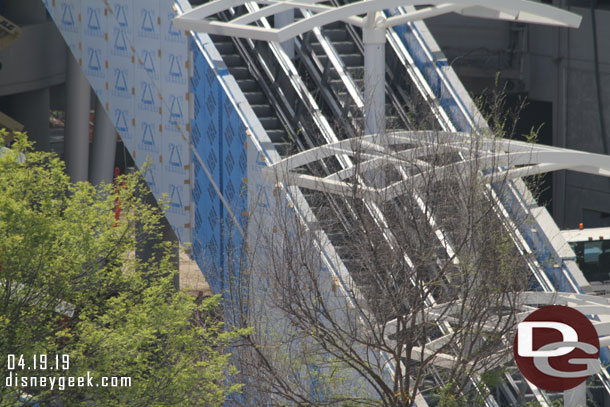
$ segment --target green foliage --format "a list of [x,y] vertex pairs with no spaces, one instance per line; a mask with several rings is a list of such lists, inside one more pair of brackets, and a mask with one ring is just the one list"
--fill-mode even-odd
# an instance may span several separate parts
[[[33,151],[24,134],[17,134],[11,147],[0,151],[0,339],[3,379],[0,383],[0,406],[31,405],[36,401],[46,406],[61,402],[66,406],[221,406],[228,395],[239,390],[239,386],[227,384],[226,376],[236,372],[228,363],[229,354],[222,350],[245,331],[225,332],[223,325],[213,315],[220,302],[216,297],[198,302],[173,288],[172,279],[175,273],[168,244],[157,244],[154,258],[144,261],[135,256],[136,246],[144,240],[160,241],[160,211],[145,204],[141,198],[145,194],[138,174],[120,178],[121,189],[108,185],[96,188],[86,183],[71,184],[64,172],[64,165],[55,155]],[[68,387],[67,381],[64,389],[45,387],[9,387],[5,377],[10,374],[6,359],[8,354],[23,355],[24,369],[18,366],[12,371],[13,375],[33,377],[92,376],[93,387]],[[131,377],[131,387],[102,387],[101,377]],[[47,355],[48,363],[46,371],[32,365],[39,355]],[[69,355],[69,370],[56,365],[56,354],[61,363],[63,355]],[[121,219],[115,220],[114,209],[120,201]],[[6,133],[0,132],[0,139],[7,143]]]
[[490,136],[500,138],[512,139],[520,135],[516,134],[517,124],[521,113],[528,103],[525,98],[519,98],[516,104],[512,107],[508,100],[507,84],[500,86],[500,73],[497,73],[492,87],[485,90],[479,97],[474,97],[474,101],[478,108],[482,112],[491,132]]

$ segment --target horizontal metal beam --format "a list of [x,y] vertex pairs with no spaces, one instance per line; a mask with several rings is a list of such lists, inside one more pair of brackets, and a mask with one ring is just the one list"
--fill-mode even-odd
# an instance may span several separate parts
[[[292,1],[279,1],[265,0],[248,2],[244,0],[215,0],[182,14],[174,19],[175,26],[182,29],[260,40],[283,42],[318,27],[338,21],[343,21],[360,26],[364,25],[364,20],[357,16],[403,6],[425,6],[404,16],[395,17],[379,22],[374,28],[384,29],[394,25],[453,12],[475,17],[578,28],[583,17],[555,7],[526,0],[455,0],[448,2],[441,0],[365,0],[334,7],[308,0]],[[264,28],[252,24],[261,19],[289,10],[290,9],[305,9],[316,13],[312,16],[290,24],[280,29]],[[255,11],[228,22],[211,21],[206,19],[222,11],[247,4],[254,3],[265,6]]]
[[[354,175],[354,168],[343,169],[324,177],[317,177],[296,172],[299,167],[334,156],[358,156],[363,160],[358,167],[360,171],[374,171],[388,165],[403,168],[417,163],[419,173],[388,185],[371,186],[359,185],[358,192],[362,198],[387,201],[406,193],[412,185],[422,182],[426,173],[432,171],[441,176],[445,173],[462,171],[476,161],[478,170],[490,170],[490,173],[483,176],[484,182],[492,182],[499,179],[514,178],[547,172],[568,169],[573,171],[610,177],[610,156],[509,140],[484,137],[477,141],[476,157],[441,166],[432,167],[431,163],[425,163],[428,167],[420,165],[420,156],[458,152],[463,153],[472,149],[471,136],[465,133],[456,133],[425,131],[394,132],[386,136],[374,135],[348,139],[318,147],[286,158],[264,170],[264,174],[273,181],[336,194],[354,193],[353,185],[345,181]],[[390,153],[383,153],[383,147],[409,143],[412,147]]]

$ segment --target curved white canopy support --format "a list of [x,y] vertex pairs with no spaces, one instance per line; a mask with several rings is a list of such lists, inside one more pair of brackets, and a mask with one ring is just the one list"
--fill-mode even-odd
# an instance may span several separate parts
[[[610,345],[610,322],[607,322],[610,315],[610,299],[602,297],[576,293],[550,292],[531,292],[516,293],[516,303],[521,312],[513,316],[515,324],[522,321],[532,312],[545,305],[562,305],[571,307],[586,315],[606,316],[598,319],[590,319],[596,330],[600,340],[600,346],[605,347]],[[434,356],[432,363],[439,367],[452,366],[450,362],[456,357],[447,353],[435,353],[453,339],[451,333],[445,335],[430,341],[422,348],[418,347],[412,350],[411,357],[418,358],[423,353],[427,356]],[[416,324],[432,321],[436,322],[443,321],[450,323],[458,319],[460,310],[460,303],[455,302],[447,304],[438,304],[426,309],[419,315]],[[381,331],[386,333],[386,340],[391,341],[387,336],[396,332],[397,318],[382,324]],[[481,327],[483,331],[492,332],[497,329],[496,321],[490,320],[488,324]],[[507,345],[512,346],[512,338],[505,338]],[[504,362],[510,362],[513,357],[509,357]],[[515,303],[506,305],[515,306]]]
[[[214,0],[174,18],[174,24],[177,28],[258,40],[283,42],[318,27],[338,21],[342,21],[365,28],[370,20],[357,16],[402,6],[426,6],[406,15],[376,20],[374,25],[367,28],[383,29],[396,25],[453,12],[467,16],[577,28],[580,24],[581,19],[579,15],[547,5],[527,0],[453,0],[449,2],[441,0],[370,0],[360,1],[337,7],[320,4],[315,0],[285,1],[277,0],[258,0],[251,2],[244,0]],[[313,13],[312,17],[298,21],[281,28],[264,28],[254,25],[260,19],[272,16],[291,9],[306,9]],[[236,18],[227,22],[214,21],[207,18],[221,12],[247,3],[256,3],[263,7],[256,11]]]
[[[405,193],[414,185],[423,180],[427,172],[433,171],[437,174],[460,171],[476,162],[477,168],[484,172],[483,180],[487,182],[507,178],[514,178],[560,170],[568,170],[610,177],[610,156],[503,139],[495,139],[484,137],[477,141],[476,158],[473,154],[473,146],[470,134],[428,131],[403,131],[389,134],[385,136],[372,135],[349,139],[308,150],[289,157],[264,170],[264,174],[273,181],[336,194],[352,194],[356,189],[362,198],[374,200],[391,200]],[[357,188],[348,180],[357,172],[380,170],[388,166],[409,170],[416,169],[415,174],[398,181],[373,186],[359,184]],[[325,177],[318,177],[298,172],[298,168],[321,160],[340,155],[358,156],[360,161],[358,166],[340,170]],[[459,153],[468,158],[435,168],[424,158],[433,154],[446,154]]]
[[[215,0],[185,13],[174,19],[174,25],[178,28],[215,34],[282,43],[288,45],[287,41],[316,28],[339,21],[361,27],[363,32],[365,80],[364,98],[365,134],[385,133],[385,87],[380,85],[385,82],[385,51],[386,29],[395,25],[453,12],[468,16],[569,27],[579,27],[581,16],[554,7],[527,0],[453,0],[449,2],[442,0],[364,0],[337,6],[323,5],[321,0]],[[228,21],[215,21],[209,18],[223,11],[231,11],[234,7],[246,5],[248,12],[241,15],[229,12],[234,18]],[[383,10],[392,9],[410,5],[408,13],[388,18],[384,15]],[[288,24],[282,16],[294,15],[294,9],[299,9],[305,18]],[[266,17],[276,16],[276,21],[281,20],[281,27],[271,28],[265,21]]]

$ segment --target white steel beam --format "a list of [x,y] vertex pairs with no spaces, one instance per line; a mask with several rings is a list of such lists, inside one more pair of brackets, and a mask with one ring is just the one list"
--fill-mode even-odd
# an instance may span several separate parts
[[[324,177],[316,177],[299,173],[295,171],[299,167],[334,156],[347,155],[357,155],[363,160],[358,168],[363,171],[379,169],[383,166],[408,167],[422,156],[432,153],[441,154],[468,150],[468,134],[425,131],[396,132],[385,136],[373,135],[344,140],[315,148],[286,158],[264,170],[265,175],[274,181],[337,194],[348,193],[354,189],[346,180],[354,175],[354,169],[343,169]],[[409,185],[420,182],[427,171],[434,171],[438,174],[459,171],[477,161],[477,168],[490,170],[489,174],[482,176],[486,183],[506,177],[513,178],[553,171],[568,169],[574,171],[610,177],[610,156],[554,147],[543,146],[517,141],[481,138],[477,157],[434,168],[419,167],[419,173],[388,185],[368,186],[358,186],[361,193],[371,199],[390,200],[404,193]],[[411,143],[411,147],[388,154],[379,153],[384,146],[402,144]]]
[[378,27],[386,20],[382,13],[378,11],[368,14],[363,32],[364,58],[364,101],[365,123],[365,134],[380,134],[385,132],[386,126],[385,97],[385,46],[386,42],[385,29]]
[[[336,7],[323,4],[318,4],[318,0],[283,1],[265,0],[215,0],[182,14],[174,19],[174,25],[181,29],[205,32],[211,34],[248,38],[253,40],[272,41],[281,43],[287,54],[292,58],[294,54],[293,38],[320,27],[338,21],[342,21],[362,27],[365,65],[365,92],[364,96],[365,122],[365,134],[384,133],[386,129],[385,100],[385,29],[395,25],[454,12],[469,16],[570,27],[579,27],[581,16],[554,7],[526,0],[455,0],[448,2],[441,0],[363,0]],[[247,3],[255,4],[262,7],[250,7],[250,12],[226,22],[207,20],[207,18]],[[418,10],[413,9],[409,14],[386,19],[382,10],[406,6],[423,6]],[[299,21],[294,21],[294,9],[301,9],[313,14]],[[275,15],[276,28],[257,25],[261,20]],[[364,14],[368,16],[364,19],[358,16]]]
[[[452,12],[456,12],[468,16],[577,28],[580,24],[581,16],[547,5],[527,0],[454,0],[450,2],[438,0],[366,0],[335,7],[302,0],[298,2],[284,1],[275,2],[268,0],[253,2],[268,6],[260,9],[255,16],[239,16],[237,21],[221,22],[205,20],[218,13],[245,4],[246,0],[215,0],[182,14],[174,19],[175,26],[182,29],[261,40],[282,42],[318,27],[338,21],[344,21],[360,25],[359,15],[378,12],[401,6],[428,6],[404,16],[388,19],[376,28],[385,28],[408,21],[426,18]],[[267,35],[256,26],[250,24],[258,18],[268,17],[291,9],[304,8],[316,13],[311,17],[288,25],[278,30],[267,28]]]

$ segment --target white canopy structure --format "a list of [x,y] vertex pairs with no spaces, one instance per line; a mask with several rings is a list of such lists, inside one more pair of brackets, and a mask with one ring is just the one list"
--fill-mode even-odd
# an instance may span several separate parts
[[[314,0],[285,1],[279,0],[215,0],[185,13],[174,19],[174,25],[181,29],[266,41],[284,42],[311,30],[337,21],[341,21],[362,28],[363,34],[365,69],[365,134],[383,133],[385,129],[385,53],[386,29],[396,25],[449,13],[457,13],[467,16],[577,28],[580,24],[581,16],[550,6],[526,0],[454,0],[450,2],[435,0],[369,0],[359,1],[336,7]],[[235,16],[232,20],[224,22],[211,19],[215,14],[248,4],[248,13]],[[279,16],[294,10],[304,10],[312,15],[301,20],[287,23],[285,18]],[[410,5],[408,13],[386,18],[383,10]],[[272,28],[262,23],[266,18],[277,15],[282,21],[281,27]]]
[[[217,21],[208,19],[218,13],[250,2],[246,0],[216,0],[200,6],[174,19],[174,23],[178,28],[214,34],[246,38],[259,40],[282,42],[318,27],[337,21],[342,21],[363,28],[384,29],[395,25],[454,12],[467,16],[577,28],[581,20],[580,16],[554,7],[526,0],[481,0],[477,1],[457,0],[450,2],[435,0],[372,0],[360,1],[339,7],[325,5],[318,1],[306,0],[299,1],[259,0],[254,3],[259,5],[258,11],[239,16],[228,22]],[[291,9],[304,9],[314,13],[313,17],[298,21],[281,28],[264,28],[255,24],[260,20]],[[399,6],[425,6],[406,15],[387,18],[370,19],[370,14]],[[368,17],[358,17],[363,14]]]
[[[550,305],[561,305],[573,308],[585,315],[594,315],[597,317],[590,320],[598,334],[601,347],[606,347],[610,345],[610,298],[575,293],[549,292],[532,292],[517,293],[515,301],[521,311],[515,315],[515,325],[522,321],[541,306]],[[418,357],[421,352],[430,355],[434,354],[433,364],[439,367],[449,367],[456,357],[449,353],[435,353],[437,347],[446,345],[453,335],[449,333],[444,336],[436,339],[431,343],[422,348],[418,347],[412,350],[413,356]],[[458,317],[459,309],[459,304],[453,303],[449,304],[437,304],[426,309],[421,314],[422,322],[428,320],[450,322]],[[383,331],[391,333],[397,331],[391,327],[397,324],[396,320],[392,320],[384,324]],[[488,325],[482,327],[483,331],[493,332],[496,321],[489,321]],[[512,347],[512,338],[504,338],[508,347]],[[508,363],[512,360],[512,354],[503,362]]]
[[[318,177],[302,173],[298,168],[335,156],[343,155],[360,157],[358,171],[378,170],[389,165],[398,168],[417,166],[415,174],[396,181],[390,181],[377,185],[365,185],[359,184],[357,190],[363,194],[362,198],[374,200],[392,200],[406,191],[408,186],[416,184],[430,165],[420,158],[433,152],[437,154],[462,153],[472,151],[472,135],[468,133],[459,133],[428,131],[403,131],[382,135],[371,135],[339,141],[302,152],[286,158],[264,170],[269,178],[277,182],[325,192],[349,196],[355,190],[350,180],[356,172],[356,166],[338,171],[326,177]],[[610,177],[610,156],[510,140],[481,136],[477,147],[477,167],[485,173],[488,181],[502,177],[515,178],[560,170],[567,170]],[[473,164],[469,159],[462,159],[453,163],[434,168],[434,171],[455,171]]]

